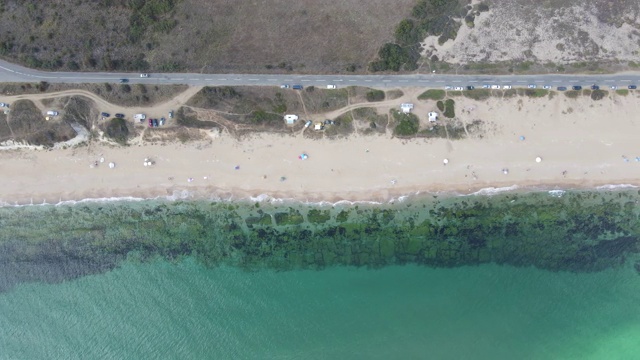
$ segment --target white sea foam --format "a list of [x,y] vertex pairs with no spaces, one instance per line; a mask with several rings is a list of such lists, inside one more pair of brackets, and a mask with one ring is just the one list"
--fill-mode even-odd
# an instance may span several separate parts
[[600,186],[595,189],[600,190],[615,190],[632,189],[637,188],[639,187],[634,185],[628,184],[610,184],[606,185]]
[[516,185],[511,185],[513,186],[505,187],[500,187],[498,188],[492,187],[480,189],[480,190],[470,194],[471,195],[478,195],[489,196],[494,195],[505,192],[514,191],[520,188]]

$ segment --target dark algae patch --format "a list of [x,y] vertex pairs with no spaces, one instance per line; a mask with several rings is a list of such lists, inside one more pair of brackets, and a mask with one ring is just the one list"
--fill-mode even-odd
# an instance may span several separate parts
[[532,266],[553,271],[591,272],[619,266],[631,260],[640,269],[638,253],[640,249],[639,193],[633,191],[597,192],[566,192],[562,197],[552,197],[547,192],[442,198],[414,198],[397,204],[338,206],[291,204],[208,202],[204,201],[176,202],[152,200],[139,202],[87,203],[73,205],[10,207],[0,208],[0,290],[6,291],[23,282],[57,282],[111,270],[126,261],[143,262],[159,258],[175,261],[192,256],[206,266],[228,265],[249,269],[270,268],[278,270],[305,269],[321,269],[333,266],[352,266],[378,268],[390,265],[415,264],[432,267],[452,267],[490,263],[518,266]]

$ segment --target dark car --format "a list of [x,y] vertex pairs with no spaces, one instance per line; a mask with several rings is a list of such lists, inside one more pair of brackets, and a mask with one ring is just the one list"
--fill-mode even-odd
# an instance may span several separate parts
[[120,79],[119,82],[122,83],[126,83],[130,81],[127,79]]
[[594,84],[594,85],[591,86],[591,89],[594,90],[599,90],[600,88],[599,86]]
[[293,85],[292,88],[296,90],[302,90],[303,88],[303,86],[301,85]]
[[576,91],[582,90],[582,86],[579,86],[575,85],[577,86],[572,86],[572,89]]
[[333,125],[336,123],[332,120],[328,119],[327,118],[324,122],[325,125]]
[[116,113],[115,116],[117,118],[124,118],[125,116],[125,115],[120,113]]
[[635,85],[630,85],[629,84],[628,89],[633,90],[637,89],[637,86]]
[[158,127],[158,119],[153,119],[153,127]]
[[467,90],[473,90],[476,88],[473,86],[467,86],[467,88],[466,86]]
[[170,112],[169,110],[169,118],[173,118],[174,117],[174,113],[172,109]]
[[106,117],[105,118],[110,116],[110,114],[105,112],[102,112],[101,115],[102,117]]
[[560,87],[558,87],[557,90],[560,91],[566,91],[567,89],[566,87],[562,86]]
[[150,118],[148,120],[149,127],[153,127],[153,120],[154,119]]

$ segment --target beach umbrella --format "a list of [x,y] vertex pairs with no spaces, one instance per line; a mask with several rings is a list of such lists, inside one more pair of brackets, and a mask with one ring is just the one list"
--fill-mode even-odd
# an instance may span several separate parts
[[536,157],[536,159],[535,159],[537,163],[539,163],[543,160],[542,159],[541,157]]
[[115,163],[111,162],[109,164],[109,168],[113,169],[114,167],[115,169]]
[[445,158],[443,161],[444,166],[445,165],[449,163],[449,160]]
[[507,175],[509,172],[509,170],[505,168],[506,169],[501,170],[503,171],[503,174]]
[[524,142],[525,138],[524,136],[520,136],[519,138],[522,142],[523,140]]

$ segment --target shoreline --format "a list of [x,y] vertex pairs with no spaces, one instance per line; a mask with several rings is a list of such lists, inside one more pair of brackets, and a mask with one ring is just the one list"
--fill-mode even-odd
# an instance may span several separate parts
[[446,190],[434,192],[428,191],[416,191],[404,193],[390,194],[388,198],[346,198],[334,197],[330,200],[324,199],[305,199],[292,196],[284,197],[272,196],[276,194],[261,194],[253,195],[246,193],[219,192],[215,194],[202,192],[202,189],[178,190],[172,195],[163,195],[148,197],[130,196],[92,197],[73,199],[59,199],[58,202],[44,198],[42,202],[21,200],[11,201],[0,199],[0,208],[36,206],[62,206],[89,203],[115,203],[161,201],[172,202],[182,201],[193,202],[204,201],[230,203],[254,203],[287,204],[334,207],[338,206],[371,205],[380,205],[400,203],[409,200],[418,200],[429,197],[443,199],[478,196],[483,197],[490,197],[505,194],[522,194],[547,193],[551,196],[560,197],[567,192],[606,192],[625,191],[640,188],[640,185],[626,184],[606,184],[591,186],[569,186],[542,184],[527,186],[511,185],[513,186],[480,188],[470,192],[460,192],[453,190]]

